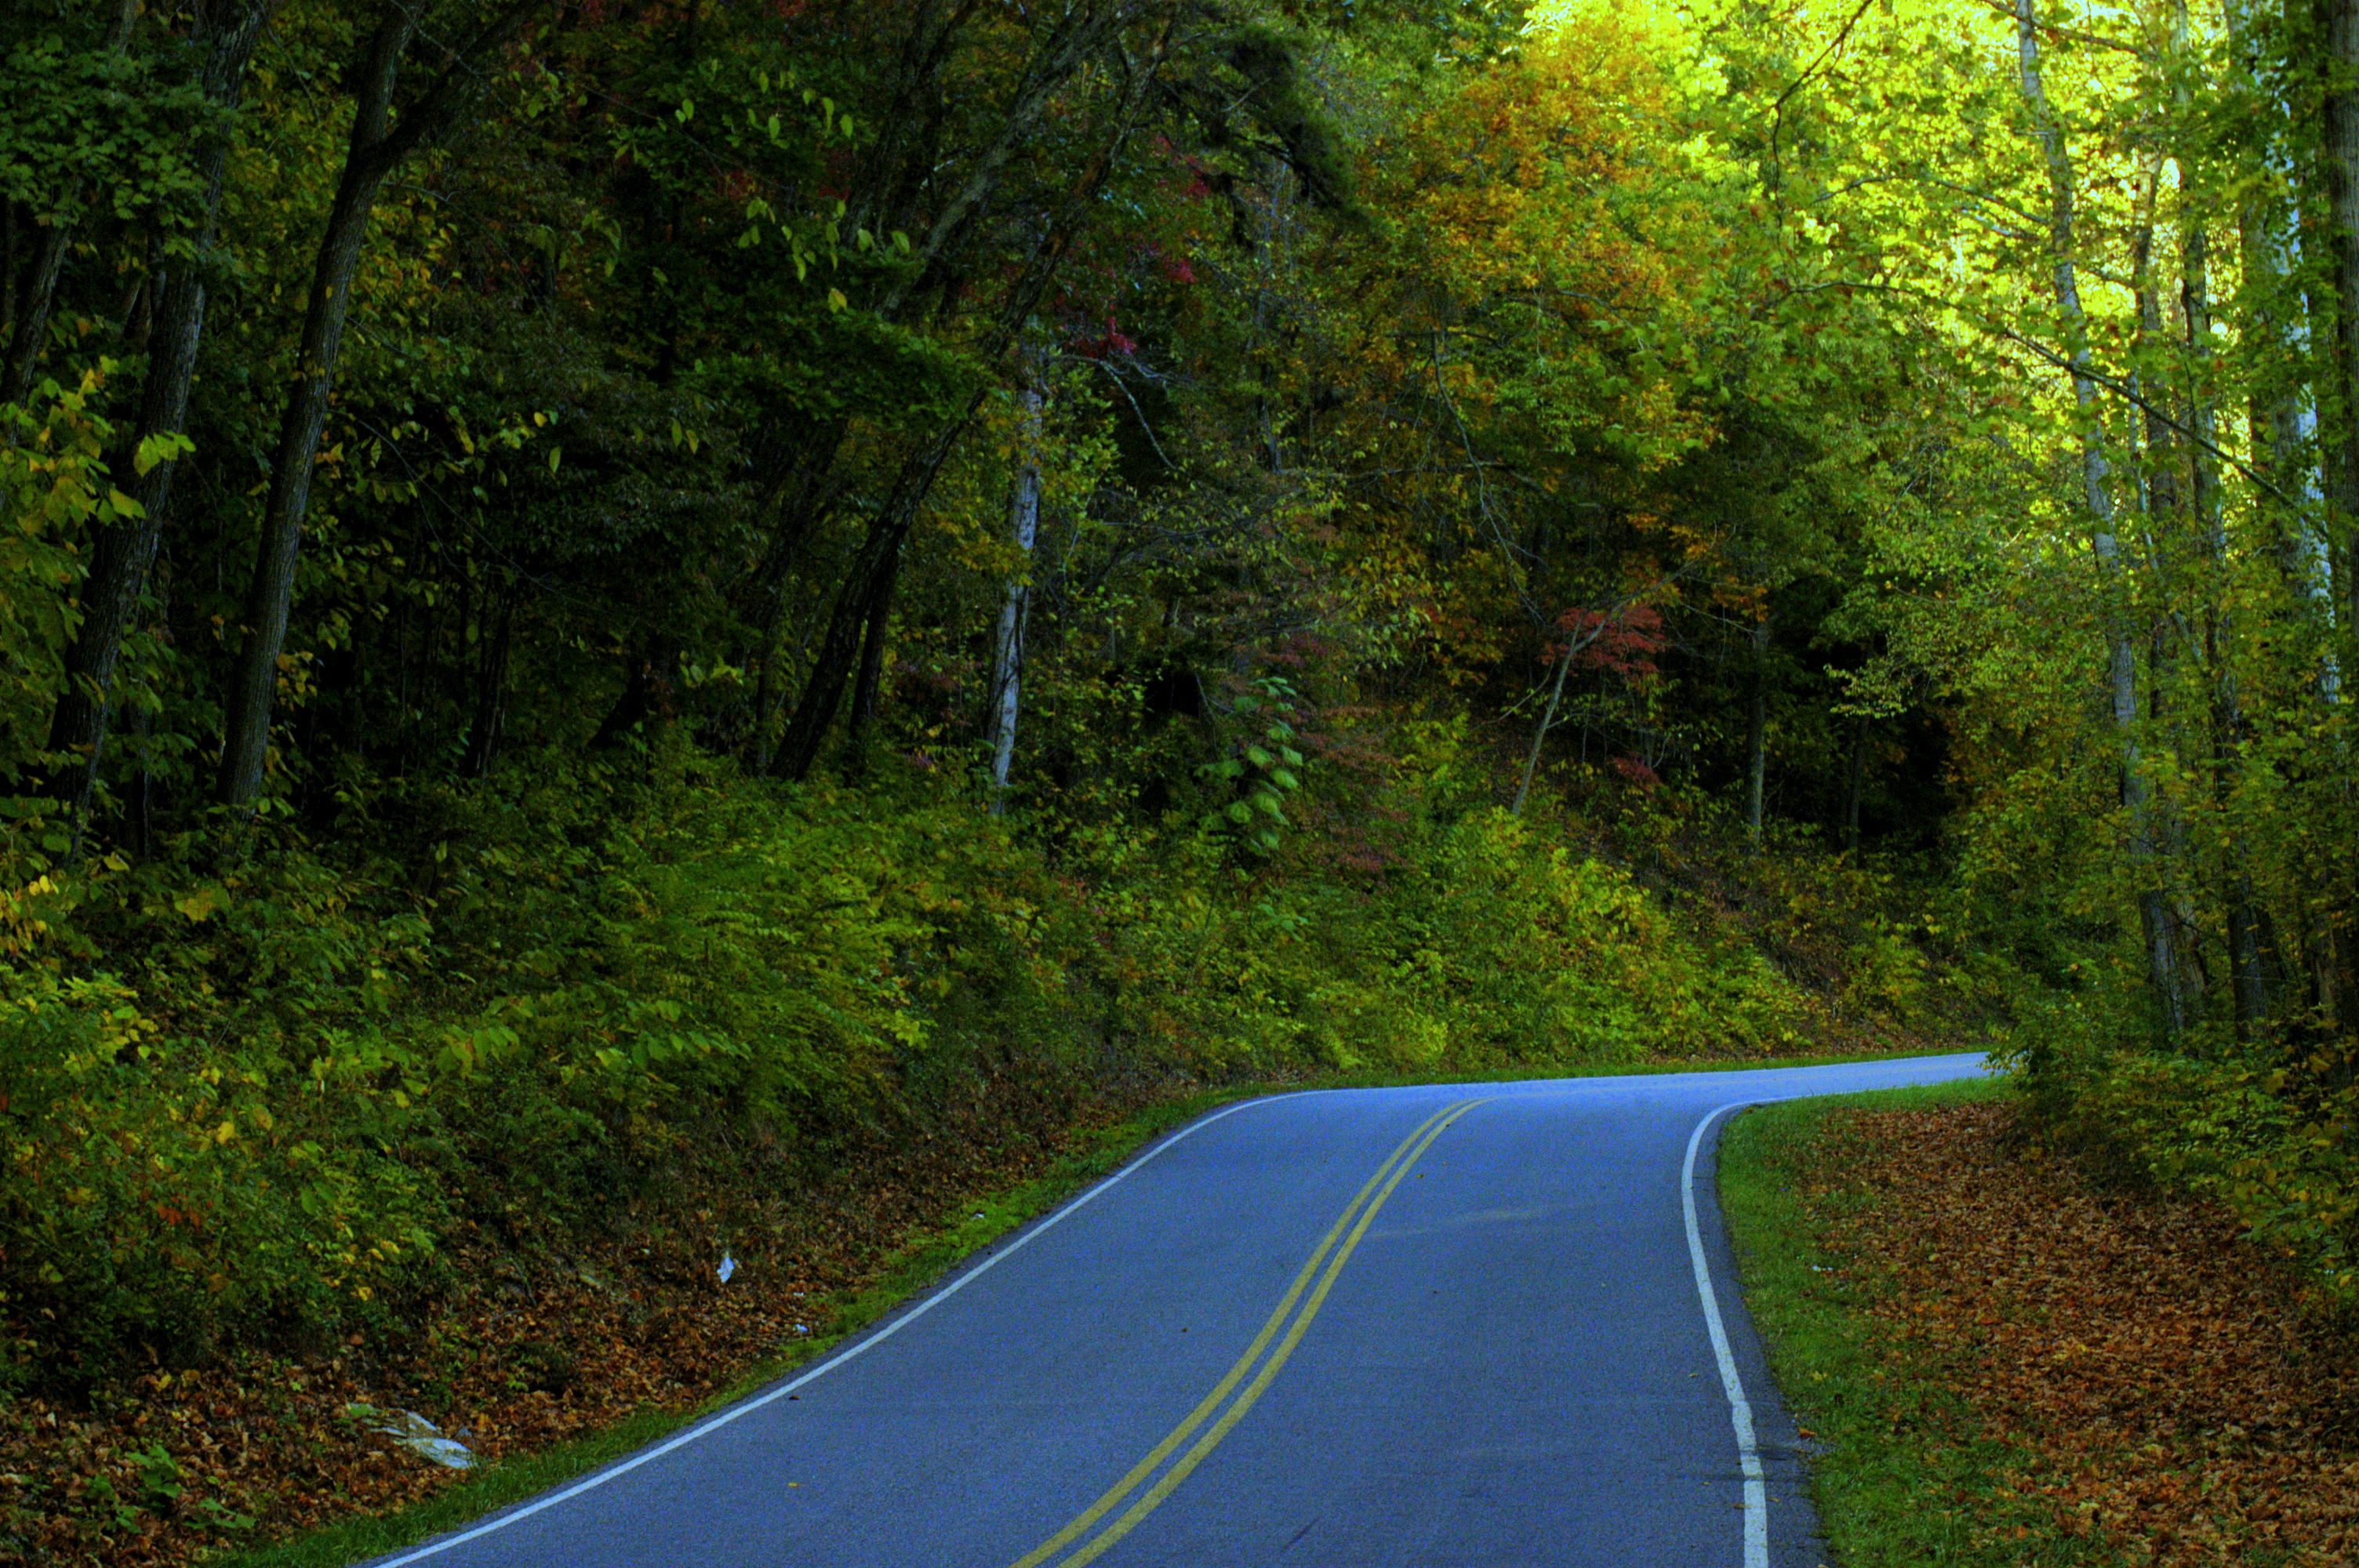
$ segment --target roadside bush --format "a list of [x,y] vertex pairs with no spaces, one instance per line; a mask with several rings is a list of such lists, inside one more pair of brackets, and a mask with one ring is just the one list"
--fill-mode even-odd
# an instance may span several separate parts
[[2253,1239],[2292,1259],[2326,1302],[2342,1310],[2359,1308],[2359,1087],[2351,1081],[2354,1054],[2349,1046],[2292,1052],[2267,1041],[2211,1056],[2165,1054],[2138,1044],[2144,1020],[2130,1014],[2126,1000],[2109,1012],[2104,990],[2054,1000],[2025,1023],[2007,1058],[2022,1076],[2038,1124],[2127,1179],[2212,1196],[2229,1206],[2248,1225]]
[[108,978],[62,980],[39,969],[0,970],[0,1107],[5,1107],[6,1179],[0,1186],[0,1300],[27,1327],[50,1375],[87,1377],[136,1346],[173,1357],[202,1357],[217,1338],[293,1318],[331,1325],[394,1275],[430,1255],[444,1210],[413,1168],[387,1153],[395,1127],[353,1116],[349,1104],[323,1115],[315,1097],[280,1092],[256,1063],[163,1036],[128,989]]

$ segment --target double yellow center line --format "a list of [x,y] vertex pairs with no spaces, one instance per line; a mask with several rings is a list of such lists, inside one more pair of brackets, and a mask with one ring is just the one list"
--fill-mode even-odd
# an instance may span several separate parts
[[[1318,1315],[1332,1287],[1375,1216],[1413,1165],[1444,1130],[1485,1099],[1476,1098],[1446,1105],[1408,1134],[1364,1184],[1324,1236],[1246,1349],[1199,1404],[1128,1473],[1054,1535],[1015,1563],[1012,1568],[1039,1568],[1090,1534],[1109,1513],[1124,1509],[1117,1518],[1059,1562],[1058,1568],[1078,1568],[1097,1559],[1157,1509],[1222,1442],[1265,1392]],[[1196,1441],[1149,1486],[1148,1481],[1192,1436]]]

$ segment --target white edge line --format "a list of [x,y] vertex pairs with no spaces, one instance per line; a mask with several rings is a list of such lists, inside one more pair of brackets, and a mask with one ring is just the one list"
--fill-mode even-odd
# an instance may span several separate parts
[[1744,1108],[1750,1101],[1727,1104],[1710,1111],[1695,1127],[1689,1141],[1682,1173],[1682,1202],[1687,1237],[1694,1278],[1730,1411],[1744,1481],[1744,1568],[1768,1568],[1766,1482],[1756,1443],[1752,1411],[1729,1344],[1701,1235],[1694,1190],[1694,1171],[1702,1137],[1712,1122],[1729,1111]]
[[375,1561],[373,1568],[402,1568],[494,1532],[586,1493],[756,1411],[877,1346],[951,1298],[965,1286],[1187,1138],[1227,1115],[1288,1097],[1265,1097],[1238,1102],[1194,1121],[1075,1198],[890,1323],[765,1393],[733,1405],[663,1442],[597,1471],[572,1485],[454,1535],[431,1541],[400,1555]]

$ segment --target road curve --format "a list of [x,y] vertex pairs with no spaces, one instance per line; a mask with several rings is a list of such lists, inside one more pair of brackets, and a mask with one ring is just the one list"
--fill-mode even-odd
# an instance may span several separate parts
[[1806,1568],[1821,1562],[1791,1424],[1767,1379],[1736,1289],[1711,1181],[1720,1108],[1971,1076],[1982,1059],[1962,1055],[1810,1068],[1300,1093],[1227,1107],[1161,1140],[1113,1178],[984,1252],[816,1366],[604,1470],[380,1563],[381,1568],[1226,1568],[1260,1565],[1571,1568]]

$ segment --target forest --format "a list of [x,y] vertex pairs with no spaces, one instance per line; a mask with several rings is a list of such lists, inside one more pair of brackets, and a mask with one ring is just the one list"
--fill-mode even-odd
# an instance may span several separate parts
[[[897,1160],[971,1167],[1208,1085],[1523,1073],[1614,1063],[1996,1046],[2047,1120],[2143,1179],[2217,1196],[2332,1302],[2359,1300],[2359,809],[2346,665],[2359,647],[2359,2],[1570,0],[5,0],[0,53],[0,1422],[245,1356],[397,1353],[487,1259],[525,1272],[618,1235],[654,1257],[771,1259],[844,1177],[923,1188]],[[77,1493],[78,1530],[135,1529]]]

